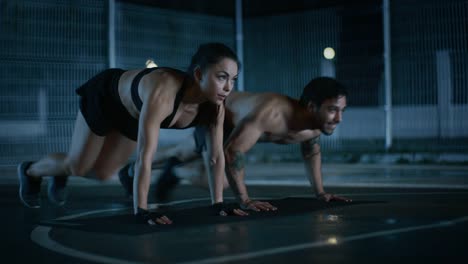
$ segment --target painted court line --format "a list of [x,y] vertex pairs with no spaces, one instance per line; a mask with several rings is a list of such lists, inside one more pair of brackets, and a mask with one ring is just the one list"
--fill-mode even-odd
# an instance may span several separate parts
[[227,256],[210,258],[180,263],[181,264],[201,264],[222,263],[230,261],[237,261],[277,254],[290,252],[294,251],[314,248],[324,246],[332,246],[348,242],[365,239],[378,237],[398,234],[421,230],[445,227],[468,221],[468,216],[458,218],[447,221],[444,221],[432,224],[400,228],[360,234],[352,236],[345,237],[335,243],[331,244],[328,240],[324,240],[315,242],[299,244],[283,247],[274,248],[252,252],[231,255]]
[[433,195],[452,194],[463,194],[468,195],[468,192],[458,192],[460,193],[452,192],[446,192],[440,191],[442,192],[399,192],[379,193],[342,193],[338,195],[349,196],[391,196],[410,195]]
[[[416,189],[421,188],[444,189],[468,189],[468,184],[438,184],[416,183],[394,183],[384,182],[380,183],[376,182],[375,183],[361,182],[329,182],[325,181],[324,184],[325,187],[374,187],[397,188],[414,188]],[[306,187],[310,186],[309,181],[305,180],[245,180],[245,184],[253,186],[281,186],[302,187]]]
[[[38,226],[32,231],[30,236],[32,241],[45,248],[58,253],[77,258],[100,263],[117,264],[139,264],[140,262],[129,261],[111,257],[85,252],[69,247],[63,245],[51,239],[49,234],[53,227],[43,226]],[[57,218],[53,220],[45,223],[53,223],[53,221],[68,220],[90,215],[106,212],[112,212],[132,209],[129,207],[118,208],[97,210],[90,211],[66,216]],[[210,200],[209,198],[199,198],[197,199],[192,199],[180,200],[162,204],[151,204],[148,206],[152,209],[156,209],[159,205],[173,205],[197,201]]]
[[[325,246],[331,246],[348,242],[365,239],[397,234],[427,229],[446,227],[468,221],[468,215],[455,219],[424,225],[420,225],[379,231],[366,233],[345,237],[333,244],[326,240],[268,249],[252,252],[196,260],[196,261],[184,262],[181,264],[187,264],[222,263],[228,261],[242,260],[265,256]],[[65,255],[77,258],[100,263],[119,264],[137,264],[142,263],[129,260],[125,260],[86,252],[65,246],[54,240],[50,237],[50,232],[52,227],[40,225],[33,230],[31,234],[31,240],[41,246],[52,251]],[[51,221],[62,220],[68,220],[76,218],[105,212],[118,211],[132,209],[129,207],[111,209],[95,210],[57,218]],[[163,205],[172,205],[205,200],[209,200],[209,198],[200,198],[198,199],[191,199],[174,201]],[[418,192],[414,193],[382,193],[381,195],[436,194],[444,194],[445,192]],[[362,193],[358,194],[349,194],[358,196],[365,195],[379,195],[379,193],[369,193],[365,194]],[[151,204],[149,208],[155,208],[160,204]],[[259,197],[254,198],[259,200]]]
[[100,263],[129,264],[134,264],[138,262],[128,261],[116,258],[109,257],[96,254],[89,253],[77,250],[63,245],[55,241],[50,238],[49,234],[52,228],[50,227],[39,226],[34,229],[31,234],[31,240],[45,248],[58,253],[69,256],[77,258]]
[[[57,218],[57,219],[54,220],[68,220],[76,218],[85,216],[90,215],[106,212],[111,212],[127,210],[131,209],[133,207],[123,207],[121,208],[105,209],[101,209],[80,213]],[[198,201],[209,200],[209,198],[199,198],[195,199],[189,199],[170,202],[167,203],[151,204],[148,205],[149,209],[156,209],[161,205],[173,205],[185,203]]]

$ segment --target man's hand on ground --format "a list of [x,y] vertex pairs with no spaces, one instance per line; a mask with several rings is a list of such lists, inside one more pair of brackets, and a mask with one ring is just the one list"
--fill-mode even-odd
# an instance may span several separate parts
[[248,200],[241,203],[241,208],[255,211],[273,211],[277,210],[277,208],[269,203],[255,200]]
[[330,193],[326,193],[325,192],[317,194],[317,199],[322,201],[329,202],[337,201],[346,202],[351,202],[352,200],[348,198],[339,196]]

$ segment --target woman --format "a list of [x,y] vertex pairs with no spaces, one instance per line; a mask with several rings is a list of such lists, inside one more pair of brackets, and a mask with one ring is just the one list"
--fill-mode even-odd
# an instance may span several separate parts
[[[23,162],[18,167],[18,174],[20,182],[20,199],[27,207],[40,208],[39,199],[40,184],[43,176],[53,176],[47,193],[52,202],[63,204],[65,200],[63,196],[67,176],[76,176],[91,177],[104,180],[112,176],[125,164],[136,148],[135,178],[133,182],[134,196],[134,214],[148,224],[170,224],[171,220],[165,216],[148,213],[147,199],[151,173],[151,162],[156,151],[160,127],[180,129],[196,125],[206,125],[211,128],[209,137],[211,143],[210,159],[215,180],[224,178],[224,158],[222,146],[224,113],[224,101],[231,91],[237,77],[240,64],[234,52],[225,45],[218,43],[208,43],[201,46],[193,57],[187,73],[169,68],[153,68],[138,70],[109,69],[102,72],[76,90],[80,97],[80,106],[69,152],[50,154],[36,162]],[[218,200],[222,201],[222,190],[214,190],[220,195]]]

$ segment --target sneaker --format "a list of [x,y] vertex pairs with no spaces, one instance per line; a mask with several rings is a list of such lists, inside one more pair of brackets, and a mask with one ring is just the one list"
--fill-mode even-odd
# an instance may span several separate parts
[[127,196],[131,198],[133,195],[133,173],[134,168],[133,163],[129,163],[120,170],[118,174],[119,178],[121,184],[125,190]]
[[68,176],[61,176],[59,177],[51,177],[48,183],[48,198],[51,203],[57,206],[62,206],[65,204],[67,196],[67,192],[65,187],[68,180]]
[[174,160],[169,160],[164,169],[161,175],[156,183],[155,190],[155,198],[157,202],[166,202],[168,199],[171,193],[174,189],[180,182],[180,178],[174,174],[174,167],[181,163]]
[[41,187],[42,177],[34,177],[28,176],[26,172],[27,170],[33,162],[27,161],[19,164],[17,168],[17,173],[19,181],[19,194],[21,202],[27,207],[32,208],[40,208],[40,191]]

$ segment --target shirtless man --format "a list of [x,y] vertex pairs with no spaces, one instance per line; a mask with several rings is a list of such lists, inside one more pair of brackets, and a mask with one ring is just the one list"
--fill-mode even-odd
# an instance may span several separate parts
[[342,85],[330,78],[323,77],[312,80],[303,90],[300,100],[296,100],[286,96],[270,93],[233,93],[226,102],[226,115],[225,120],[234,125],[233,129],[225,143],[226,169],[226,175],[231,187],[243,208],[255,210],[273,210],[277,208],[268,203],[250,199],[244,182],[245,170],[245,153],[253,147],[256,142],[270,142],[280,144],[287,144],[300,143],[303,158],[310,181],[318,198],[327,201],[337,200],[342,201],[350,200],[325,192],[322,184],[321,157],[319,138],[321,134],[330,135],[342,120],[342,115],[347,105],[346,101],[347,91]]
[[[343,113],[347,105],[346,101],[347,93],[346,89],[334,79],[326,77],[320,77],[313,80],[306,85],[299,100],[275,93],[262,93],[232,92],[225,102],[226,111],[224,124],[224,135],[228,137],[225,141],[226,173],[229,184],[236,196],[242,208],[258,211],[265,210],[277,210],[274,206],[266,202],[251,200],[244,182],[245,172],[245,154],[258,142],[268,142],[280,144],[289,144],[300,143],[303,160],[311,183],[314,187],[314,191],[318,199],[325,201],[351,201],[348,199],[325,192],[322,181],[321,162],[321,155],[319,141],[320,134],[331,135],[341,121]],[[162,155],[153,162],[153,168],[158,166],[163,160],[167,161],[162,175],[158,181],[156,188],[156,197],[165,198],[177,181],[172,169],[180,163],[190,161],[206,147],[203,128],[197,127],[192,141],[185,141],[180,145]],[[223,182],[218,180],[210,188],[219,190]],[[120,172],[121,179],[127,173]]]

